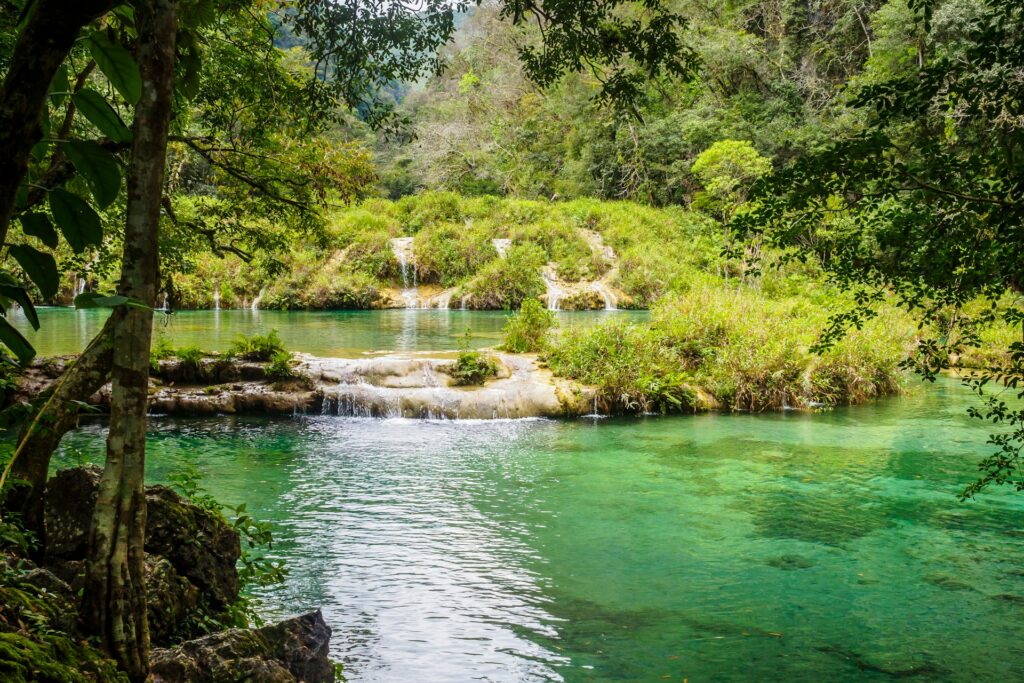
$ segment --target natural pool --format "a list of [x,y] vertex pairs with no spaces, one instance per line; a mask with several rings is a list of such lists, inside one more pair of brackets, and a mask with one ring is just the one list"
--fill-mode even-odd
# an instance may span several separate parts
[[[415,309],[393,309],[370,311],[291,312],[254,310],[182,311],[171,314],[156,313],[155,335],[165,335],[176,348],[194,345],[209,351],[223,351],[239,334],[254,335],[276,330],[289,350],[327,357],[350,357],[372,352],[446,351],[459,349],[463,344],[476,348],[500,344],[507,313],[499,311],[474,311]],[[35,346],[39,356],[79,353],[101,328],[108,314],[106,310],[55,308],[39,308],[40,330],[34,332],[20,309],[10,317],[11,321]],[[558,319],[561,326],[589,325],[612,316],[622,319],[642,319],[647,312],[615,311],[558,313]],[[469,339],[465,339],[467,329],[472,333]]]
[[[859,681],[911,677],[924,681],[1024,681],[1024,497],[1000,489],[966,505],[955,499],[985,447],[985,427],[964,416],[969,395],[948,380],[929,390],[863,407],[819,414],[723,415],[625,420],[437,422],[311,416],[277,420],[235,417],[152,420],[148,472],[154,482],[188,459],[198,464],[210,492],[227,503],[241,503],[276,526],[275,555],[287,560],[291,572],[285,585],[257,591],[269,616],[285,615],[320,606],[334,630],[333,654],[345,661],[350,681]],[[96,423],[66,437],[58,464],[97,459],[102,452],[103,427]]]

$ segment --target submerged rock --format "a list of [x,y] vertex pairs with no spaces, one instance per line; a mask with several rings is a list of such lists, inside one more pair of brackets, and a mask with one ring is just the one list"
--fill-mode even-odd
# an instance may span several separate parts
[[786,571],[798,570],[813,567],[815,563],[810,559],[800,555],[792,554],[788,554],[769,559],[766,563],[770,566]]
[[334,667],[327,654],[332,629],[324,622],[321,612],[317,611],[257,629],[231,629],[182,643],[174,648],[153,650],[151,657],[151,670],[154,683],[221,683],[225,681],[244,681],[251,683],[331,683],[335,681]]

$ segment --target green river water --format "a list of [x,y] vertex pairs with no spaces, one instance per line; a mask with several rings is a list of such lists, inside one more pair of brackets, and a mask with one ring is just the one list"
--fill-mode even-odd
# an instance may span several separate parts
[[[208,351],[223,351],[239,335],[265,334],[276,329],[287,349],[325,357],[350,357],[371,353],[456,350],[467,343],[465,332],[471,330],[468,346],[476,348],[500,344],[507,313],[499,311],[480,311],[397,309],[374,311],[352,311],[294,312],[226,309],[218,311],[182,311],[171,314],[157,313],[154,330],[157,337],[164,335],[177,347],[194,345]],[[20,309],[11,316],[11,321],[32,342],[41,357],[80,352],[99,330],[108,316],[108,311],[99,309],[81,310],[53,307],[38,309],[41,325],[38,331],[33,330]],[[647,312],[600,311],[558,313],[561,326],[588,325],[611,316],[627,319],[644,318]]]
[[[1021,497],[1001,490],[964,505],[955,496],[983,451],[984,429],[963,415],[968,397],[951,381],[936,388],[869,406],[820,414],[727,415],[621,420],[438,422],[303,416],[293,418],[152,419],[148,472],[155,482],[187,460],[200,467],[208,490],[225,503],[247,502],[250,511],[273,522],[277,539],[272,554],[286,560],[291,571],[285,584],[256,591],[271,618],[321,606],[334,631],[332,653],[345,662],[350,681],[856,681],[911,677],[924,681],[1024,681],[1024,507]],[[97,423],[66,437],[58,464],[98,459],[104,428]]]
[[[924,681],[1024,681],[1024,497],[999,489],[970,504],[955,499],[985,453],[986,427],[964,415],[972,397],[951,380],[876,404],[816,414],[706,415],[668,418],[433,422],[308,416],[274,419],[250,417],[152,418],[148,478],[155,483],[188,462],[200,468],[208,492],[274,523],[276,541],[271,555],[286,560],[291,572],[284,584],[255,591],[268,618],[321,607],[334,632],[332,650],[353,682],[582,681],[880,681],[906,677]],[[504,317],[500,314],[416,311],[307,314],[223,311],[175,314],[168,323],[174,344],[221,348],[237,333],[278,328],[291,349],[326,355],[456,348],[467,324],[474,329],[474,343],[495,343]],[[44,354],[74,352],[102,322],[102,313],[51,310],[36,341]],[[65,437],[56,466],[101,459],[105,427],[96,421]],[[600,316],[563,316],[564,324],[584,324]]]

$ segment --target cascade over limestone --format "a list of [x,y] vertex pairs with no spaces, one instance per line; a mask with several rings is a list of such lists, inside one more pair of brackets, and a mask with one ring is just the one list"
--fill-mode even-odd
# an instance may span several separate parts
[[419,308],[419,295],[416,269],[413,260],[413,238],[409,237],[391,238],[392,250],[399,264],[403,286],[402,295],[407,308]]

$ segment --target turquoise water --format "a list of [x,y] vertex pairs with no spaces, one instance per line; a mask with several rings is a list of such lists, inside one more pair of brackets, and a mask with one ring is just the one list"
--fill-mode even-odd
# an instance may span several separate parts
[[[476,348],[500,344],[507,313],[495,311],[397,310],[294,312],[238,310],[204,311],[182,311],[169,315],[158,313],[155,322],[156,335],[165,335],[175,347],[194,345],[209,351],[223,351],[238,335],[264,334],[275,328],[288,349],[328,357],[350,357],[369,352],[400,352],[457,350],[464,342],[467,328],[473,333],[467,345]],[[66,308],[43,308],[39,310],[40,330],[34,332],[21,311],[12,314],[11,321],[35,346],[40,357],[80,352],[102,326],[108,314],[105,310],[77,310]],[[588,325],[611,316],[636,320],[647,315],[643,312],[601,312],[558,313],[561,326]]]
[[[857,681],[909,676],[922,681],[1024,681],[1024,497],[1001,489],[965,505],[955,498],[984,452],[985,427],[963,415],[969,397],[951,381],[907,397],[823,414],[721,415],[633,420],[438,422],[315,417],[274,420],[236,417],[152,420],[149,477],[158,481],[186,458],[196,461],[212,494],[274,522],[277,541],[272,552],[292,569],[286,584],[256,591],[269,617],[322,606],[334,633],[332,653],[345,661],[349,681]],[[104,427],[92,424],[65,439],[61,464],[99,456]]]

